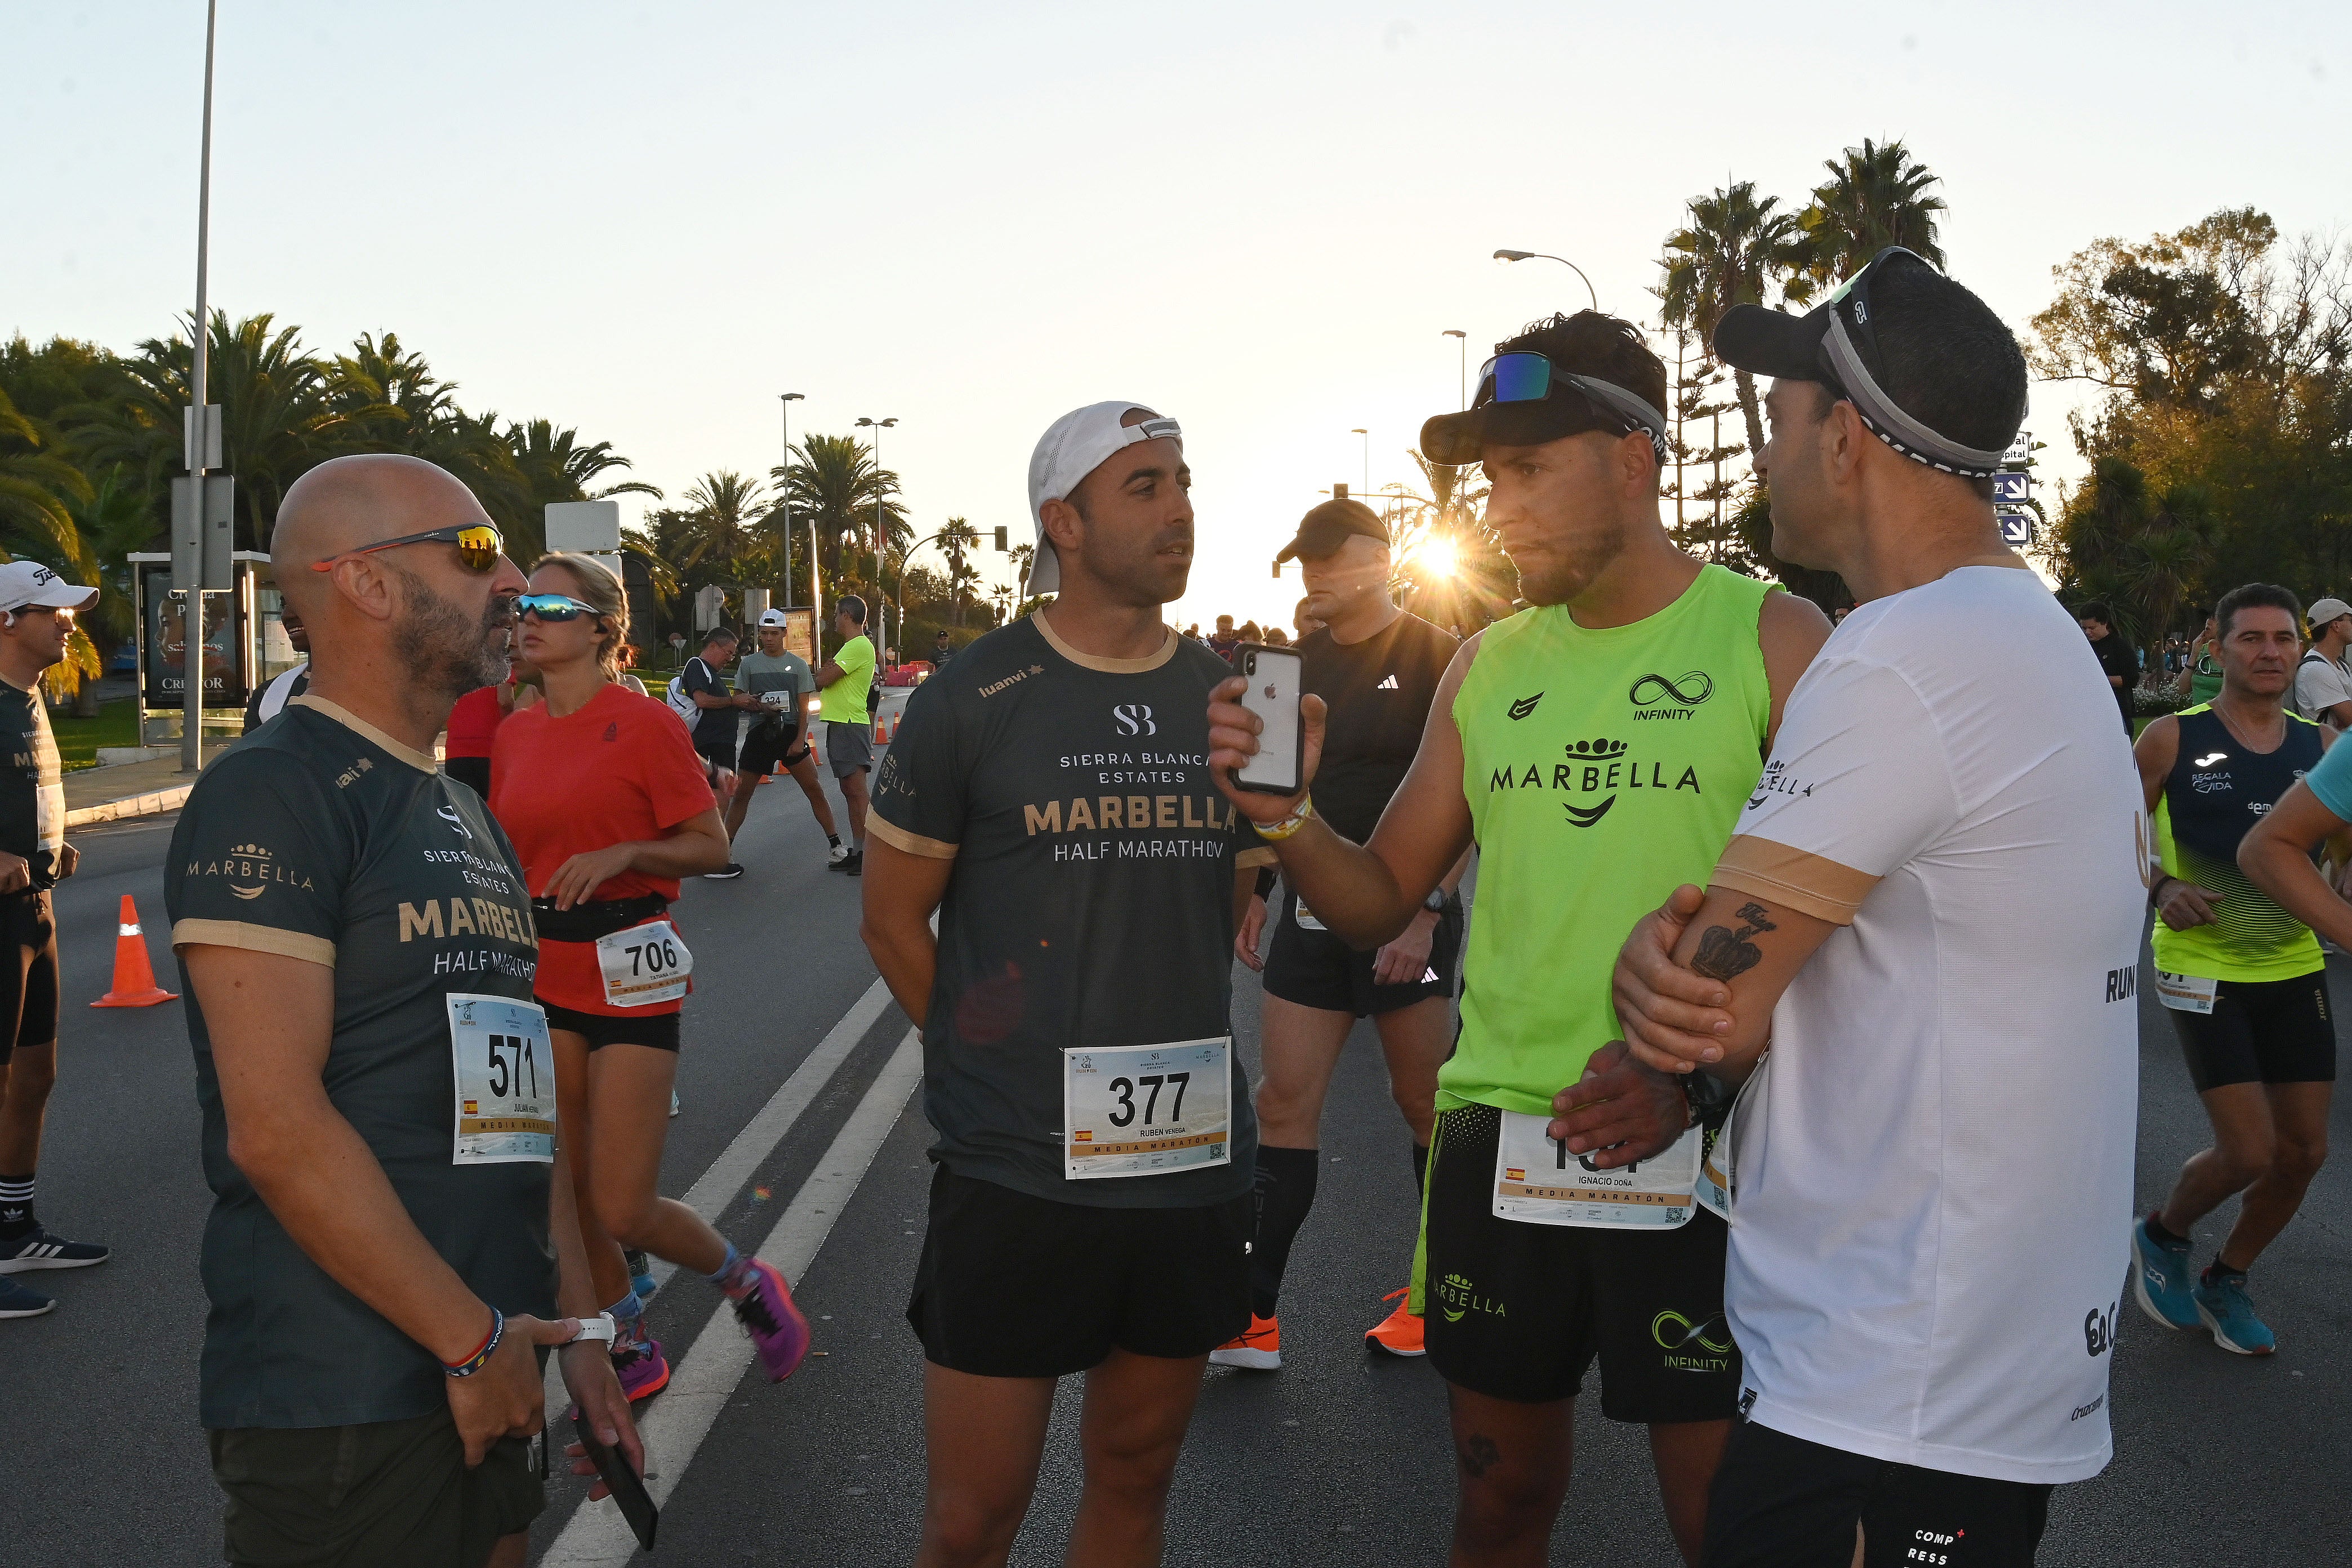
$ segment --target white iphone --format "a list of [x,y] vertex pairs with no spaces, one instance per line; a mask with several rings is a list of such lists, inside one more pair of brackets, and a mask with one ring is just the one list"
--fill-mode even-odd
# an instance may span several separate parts
[[1248,681],[1241,703],[1263,721],[1257,755],[1234,775],[1237,784],[1244,789],[1286,795],[1298,791],[1303,765],[1303,731],[1298,713],[1302,685],[1300,655],[1294,649],[1243,642],[1233,655],[1234,668]]

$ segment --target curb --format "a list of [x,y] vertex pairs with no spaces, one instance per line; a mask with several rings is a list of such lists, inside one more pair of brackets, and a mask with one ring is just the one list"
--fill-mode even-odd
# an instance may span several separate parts
[[163,813],[176,809],[184,804],[192,791],[193,785],[181,785],[168,789],[68,810],[66,815],[67,829]]

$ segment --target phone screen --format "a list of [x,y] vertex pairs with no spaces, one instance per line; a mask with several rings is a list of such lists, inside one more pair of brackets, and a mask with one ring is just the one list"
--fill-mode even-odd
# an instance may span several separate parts
[[632,1468],[625,1454],[601,1444],[586,1420],[574,1420],[574,1432],[642,1547],[650,1552],[653,1548],[660,1513],[637,1473]]
[[1303,738],[1298,711],[1302,686],[1300,657],[1295,650],[1244,643],[1233,654],[1235,670],[1248,681],[1241,701],[1263,721],[1258,754],[1234,776],[1241,787],[1269,793],[1292,794],[1299,787]]

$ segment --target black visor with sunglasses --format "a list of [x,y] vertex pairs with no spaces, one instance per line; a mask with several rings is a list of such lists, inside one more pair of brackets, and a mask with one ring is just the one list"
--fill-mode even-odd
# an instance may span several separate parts
[[497,527],[488,524],[450,527],[387,539],[341,552],[312,564],[312,571],[330,572],[337,562],[350,556],[375,552],[415,543],[446,542],[456,546],[461,565],[473,572],[487,573],[495,569],[503,554],[503,539]]
[[1900,407],[1884,389],[1885,364],[1877,332],[1879,315],[1873,300],[1872,285],[1895,268],[1916,266],[1943,278],[1934,265],[1907,248],[1888,245],[1817,306],[1801,316],[1749,304],[1736,305],[1722,317],[1712,338],[1716,354],[1725,364],[1780,380],[1806,380],[1827,385],[1840,399],[1852,403],[1865,426],[1891,449],[1921,464],[1969,479],[1985,479],[2003,468],[2003,448],[2024,419],[2021,404],[2000,447],[1983,448],[1968,446],[1930,428]]
[[1422,432],[1422,452],[1430,461],[1461,467],[1479,462],[1484,445],[1536,445],[1591,430],[1648,436],[1662,465],[1668,452],[1668,426],[1664,414],[1633,392],[1607,381],[1573,373],[1536,351],[1504,351],[1482,365],[1477,393],[1469,410],[1426,420]]

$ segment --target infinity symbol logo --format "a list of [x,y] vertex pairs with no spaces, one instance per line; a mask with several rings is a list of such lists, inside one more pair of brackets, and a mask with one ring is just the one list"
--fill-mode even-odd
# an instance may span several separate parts
[[1701,669],[1685,672],[1679,681],[1654,673],[1641,676],[1629,689],[1629,700],[1637,706],[1649,706],[1662,697],[1670,698],[1680,706],[1692,707],[1706,701],[1712,694],[1712,678]]

